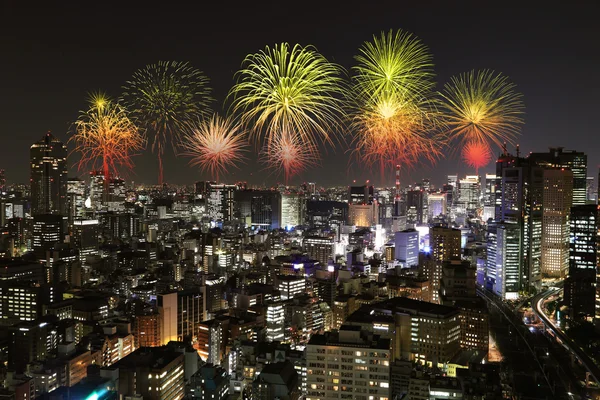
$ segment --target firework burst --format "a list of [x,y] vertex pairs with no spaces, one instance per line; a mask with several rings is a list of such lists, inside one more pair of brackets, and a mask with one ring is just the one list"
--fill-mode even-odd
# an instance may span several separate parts
[[489,164],[491,160],[492,156],[491,150],[488,144],[484,142],[471,141],[464,146],[462,150],[462,157],[464,162],[468,165],[476,169],[476,174],[478,174],[479,168],[483,167]]
[[240,125],[227,118],[223,118],[215,114],[212,118],[203,121],[193,128],[186,134],[182,143],[184,150],[184,155],[191,157],[190,165],[198,166],[204,171],[209,171],[215,178],[218,183],[220,174],[226,172],[229,167],[234,167],[244,159],[243,155],[246,145],[246,132]]
[[357,74],[355,78],[357,93],[361,98],[369,98],[376,97],[382,94],[397,94],[406,99],[418,98],[428,95],[434,86],[433,58],[428,49],[418,38],[411,34],[400,30],[395,32],[390,30],[387,34],[383,32],[378,36],[373,36],[372,42],[365,42],[356,58],[358,64],[353,68]]
[[170,62],[160,61],[137,71],[124,87],[123,99],[134,120],[152,136],[152,150],[157,153],[159,165],[159,184],[163,183],[163,155],[167,143],[174,147],[180,140],[182,135],[187,129],[189,124],[210,114],[209,108],[211,101],[209,83],[208,79],[203,73],[186,62]]
[[105,180],[108,185],[111,174],[117,175],[118,168],[123,167],[129,169],[133,168],[132,156],[143,149],[145,143],[145,139],[136,126],[128,117],[124,108],[118,103],[114,102],[102,94],[92,95],[90,102],[90,108],[86,111],[82,111],[79,118],[75,123],[75,132],[70,139],[75,145],[75,149],[81,156],[78,166],[80,170],[89,165],[93,170],[101,166]]
[[506,142],[512,143],[519,133],[524,109],[520,94],[515,91],[515,85],[509,82],[507,77],[489,70],[475,72],[473,71],[452,78],[450,83],[446,84],[442,96],[445,121],[449,129],[450,138],[465,142],[473,142],[494,144],[500,147]]
[[285,183],[288,184],[290,178],[309,168],[318,164],[318,150],[311,143],[303,143],[301,137],[297,135],[292,135],[285,134],[275,136],[274,139],[267,142],[263,150],[263,154],[262,162],[266,164],[270,168],[274,170],[281,170],[284,174]]
[[391,31],[374,37],[372,42],[364,43],[356,59],[358,63],[353,69],[354,73],[351,99],[355,137],[355,154],[361,162],[370,166],[379,165],[383,180],[386,166],[399,164],[406,168],[422,161],[435,161],[440,154],[444,141],[438,126],[438,116],[433,95],[434,81],[432,58],[427,49],[417,38],[407,33]]
[[235,112],[239,112],[243,123],[253,127],[251,133],[257,139],[266,138],[267,146],[279,146],[284,141],[290,142],[291,138],[297,143],[315,147],[318,138],[331,142],[331,134],[338,125],[339,117],[342,113],[342,95],[344,84],[341,78],[342,68],[328,61],[311,46],[290,45],[286,43],[281,43],[245,57],[242,68],[237,74],[237,82],[229,93],[233,100],[232,107]]

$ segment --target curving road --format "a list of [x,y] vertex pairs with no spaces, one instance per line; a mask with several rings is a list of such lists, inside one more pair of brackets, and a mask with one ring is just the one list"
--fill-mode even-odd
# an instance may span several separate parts
[[544,322],[545,327],[553,332],[555,336],[559,338],[564,346],[573,354],[574,354],[595,381],[596,383],[600,383],[599,379],[600,375],[600,370],[593,360],[588,357],[583,350],[572,341],[543,311],[543,305],[544,301],[561,290],[563,283],[561,282],[554,287],[533,297],[531,301],[532,308],[537,317]]

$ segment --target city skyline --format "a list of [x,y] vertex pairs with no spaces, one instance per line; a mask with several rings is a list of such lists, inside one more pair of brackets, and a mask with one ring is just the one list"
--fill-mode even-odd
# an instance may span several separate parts
[[[160,33],[132,34],[143,26],[143,21],[129,21],[125,18],[136,10],[122,6],[90,14],[83,8],[69,8],[58,5],[49,10],[39,8],[30,14],[31,19],[18,23],[26,14],[21,6],[8,2],[2,4],[4,14],[9,16],[8,35],[3,35],[12,63],[2,66],[2,76],[8,81],[2,99],[0,131],[11,144],[0,149],[9,182],[26,182],[26,155],[31,144],[49,130],[66,143],[66,130],[84,104],[88,93],[100,89],[118,97],[120,87],[133,72],[148,63],[169,59],[188,61],[208,75],[218,103],[222,102],[244,55],[281,41],[314,44],[325,57],[349,69],[359,45],[381,31],[401,29],[414,33],[432,50],[439,89],[453,75],[473,69],[492,68],[509,76],[523,94],[526,107],[525,123],[518,141],[523,153],[545,151],[549,145],[584,151],[589,155],[590,175],[599,162],[594,142],[586,139],[592,134],[591,127],[584,117],[591,114],[594,75],[584,73],[592,64],[593,54],[585,51],[594,35],[592,24],[576,24],[573,15],[592,15],[583,9],[543,9],[534,21],[529,18],[534,8],[496,10],[492,16],[483,9],[423,6],[391,7],[385,15],[368,14],[360,19],[358,11],[352,8],[323,10],[318,14],[310,14],[310,6],[290,19],[289,27],[281,29],[283,11],[268,9],[239,9],[227,14],[231,20],[230,29],[210,22],[196,30],[188,23],[183,31],[166,29]],[[378,171],[365,172],[356,162],[349,166],[349,154],[343,146],[328,149],[321,164],[292,179],[291,184],[314,180],[320,185],[341,185],[370,180],[377,185],[382,184]],[[402,173],[403,186],[428,177],[437,185],[443,182],[443,171],[451,171],[463,175],[475,172],[463,165],[458,154],[451,154],[433,166]],[[165,158],[167,165],[165,182],[186,184],[211,178],[187,164],[188,160],[166,151]],[[283,181],[283,176],[266,173],[261,166],[251,161],[221,178],[224,182],[247,181],[252,184],[272,184]],[[156,182],[155,156],[146,150],[143,155],[133,158],[137,168],[125,178],[148,184]],[[71,21],[75,29],[84,27],[79,15],[85,15],[86,31],[94,38],[106,17],[120,16],[100,41],[69,34],[67,21]],[[251,35],[241,35],[244,25],[253,26],[251,16],[258,21],[270,20],[278,23],[264,24]],[[166,12],[166,26],[182,25],[175,21],[179,11],[174,7]],[[33,74],[37,59],[56,61]],[[461,18],[467,18],[479,34],[474,36],[461,23]],[[147,8],[138,11],[145,15],[156,16],[159,10]],[[50,16],[57,20],[56,29],[46,29]],[[389,169],[385,185],[393,186],[393,172]],[[567,22],[556,28],[554,21],[566,15]],[[490,164],[478,172],[482,175],[494,169]],[[72,157],[69,163],[71,176],[76,176]],[[558,87],[564,90],[553,95],[546,90]],[[502,30],[504,21],[511,21],[511,29]],[[86,40],[95,43],[92,47],[82,50]],[[358,29],[345,21],[360,22]],[[223,11],[216,9],[204,9],[206,13]],[[576,58],[563,55],[577,56],[577,64],[569,61]],[[197,46],[205,51],[189,51]],[[34,111],[35,119],[25,113]],[[551,78],[556,80],[553,86],[548,83]],[[220,57],[203,57],[217,53]],[[432,17],[426,21],[421,15]]]

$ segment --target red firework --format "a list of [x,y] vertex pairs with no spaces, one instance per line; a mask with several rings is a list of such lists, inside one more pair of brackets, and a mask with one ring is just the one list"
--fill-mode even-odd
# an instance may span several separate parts
[[286,185],[292,176],[296,175],[308,168],[317,164],[318,156],[318,151],[315,146],[307,142],[303,142],[301,137],[297,135],[283,134],[274,136],[272,140],[268,140],[263,153],[265,157],[263,161],[270,168],[277,170],[283,170]]
[[484,142],[480,141],[472,141],[467,143],[464,147],[462,151],[462,157],[465,163],[470,166],[476,169],[476,173],[478,173],[479,168],[486,166],[490,162],[492,157],[491,150],[488,144]]

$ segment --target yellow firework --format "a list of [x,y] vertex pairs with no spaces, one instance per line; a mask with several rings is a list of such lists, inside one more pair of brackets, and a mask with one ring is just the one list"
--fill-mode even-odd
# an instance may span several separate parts
[[515,85],[510,82],[507,77],[489,70],[473,71],[452,78],[450,83],[446,84],[442,96],[445,121],[448,126],[451,139],[457,139],[464,142],[493,143],[501,147],[504,142],[513,143],[520,131],[520,127],[523,122],[522,116],[524,111],[521,94],[515,91]]
[[359,55],[355,57],[358,64],[353,68],[355,72],[355,92],[361,99],[368,99],[382,95],[398,95],[405,99],[410,100],[428,95],[434,86],[433,59],[427,47],[415,36],[409,33],[399,30],[395,32],[391,30],[387,33],[382,32],[379,36],[374,36],[372,42],[365,42],[359,51]]
[[290,45],[286,43],[281,43],[245,57],[242,68],[237,74],[237,82],[229,93],[233,100],[233,110],[239,112],[243,123],[248,126],[252,126],[252,133],[258,140],[266,136],[267,142],[275,140],[277,135],[286,135],[297,138],[301,143],[315,145],[318,138],[329,141],[332,133],[337,126],[342,109],[341,93],[343,92],[342,68],[328,61],[311,46]]
[[417,38],[408,33],[391,31],[374,37],[372,42],[367,42],[361,47],[354,70],[351,102],[353,127],[355,134],[355,155],[360,163],[368,166],[379,165],[383,179],[386,164],[393,165],[399,164],[405,167],[411,167],[422,161],[434,161],[439,155],[444,141],[438,125],[438,114],[433,96],[434,78],[432,58],[426,46]]
[[144,148],[145,139],[136,126],[128,117],[126,112],[119,103],[114,102],[103,94],[96,94],[90,98],[90,108],[86,111],[82,111],[79,118],[75,123],[75,132],[70,139],[75,145],[75,151],[80,152],[81,158],[78,164],[79,169],[89,165],[93,170],[101,166],[107,184],[112,173],[116,175],[118,167],[133,168],[131,157]]
[[191,164],[198,166],[203,170],[209,171],[218,181],[219,175],[227,171],[228,167],[234,167],[244,159],[243,155],[246,145],[246,133],[239,123],[236,123],[229,119],[221,117],[215,114],[212,118],[201,122],[185,135],[182,142],[182,146],[184,149],[184,155],[192,157]]

